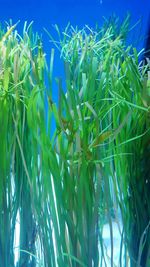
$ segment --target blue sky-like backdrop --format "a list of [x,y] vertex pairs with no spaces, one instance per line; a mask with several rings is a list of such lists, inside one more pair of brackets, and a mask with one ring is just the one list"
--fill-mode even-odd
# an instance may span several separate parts
[[[103,16],[108,18],[114,13],[122,19],[129,12],[131,15],[131,24],[133,24],[141,18],[142,22],[142,30],[140,34],[145,37],[148,25],[148,18],[150,14],[150,0],[0,0],[0,22],[9,21],[11,18],[14,24],[19,20],[21,21],[17,28],[21,30],[24,22],[25,21],[31,22],[33,19],[34,23],[34,30],[43,33],[43,38],[46,42],[46,35],[43,30],[43,27],[47,28],[50,32],[52,29],[52,24],[57,24],[63,29],[69,22],[74,25],[81,27],[87,24],[92,27],[97,23],[102,24]],[[140,43],[141,47],[143,44],[141,41]]]
[[11,18],[15,22],[20,19],[22,23],[26,20],[29,21],[34,20],[35,24],[35,29],[41,31],[43,27],[50,28],[51,25],[56,23],[64,27],[70,20],[70,24],[82,26],[85,24],[92,26],[97,22],[101,23],[103,16],[109,17],[113,12],[120,17],[124,17],[127,11],[131,13],[132,21],[136,22],[135,21],[142,17],[144,30],[146,30],[146,26],[148,21],[148,17],[150,13],[150,0],[0,0],[0,21],[7,21]]
[[[11,18],[14,25],[19,19],[20,21],[17,27],[18,31],[21,33],[25,20],[29,23],[34,20],[33,30],[42,33],[42,37],[44,45],[44,50],[46,51],[47,59],[49,57],[52,44],[49,41],[49,37],[43,29],[44,28],[51,32],[55,39],[55,33],[52,25],[57,24],[63,30],[68,23],[69,22],[74,26],[78,25],[79,28],[83,27],[86,24],[91,27],[94,27],[96,23],[101,25],[103,21],[103,17],[109,18],[113,13],[120,17],[121,21],[126,15],[128,11],[131,15],[131,26],[135,24],[141,18],[141,26],[139,23],[133,31],[131,35],[132,37],[129,41],[139,49],[145,46],[144,40],[146,36],[148,28],[148,22],[150,14],[150,0],[0,0],[0,21],[2,24],[9,21]],[[54,65],[54,77],[64,77],[63,63],[59,60],[59,56],[57,52],[56,53]],[[58,91],[56,82],[54,80],[53,85],[53,100],[57,102],[58,100]],[[55,128],[55,125],[52,126]]]
[[[4,23],[10,19],[15,23],[19,20],[21,21],[16,28],[21,32],[25,20],[29,23],[29,22],[34,21],[33,29],[38,32],[42,34],[44,44],[44,48],[48,56],[50,53],[50,45],[49,38],[43,29],[45,27],[48,31],[53,32],[52,24],[57,24],[63,30],[69,21],[73,26],[78,25],[79,28],[84,26],[86,24],[93,28],[96,23],[98,23],[101,25],[103,21],[103,17],[109,18],[113,14],[115,14],[121,18],[119,19],[123,19],[128,11],[131,15],[131,25],[135,24],[141,17],[142,28],[139,24],[134,31],[133,29],[133,36],[131,42],[136,40],[136,45],[140,50],[144,45],[144,39],[146,35],[148,27],[148,21],[150,14],[150,0],[0,0],[0,22]],[[57,59],[57,72],[59,76],[63,76],[63,72],[61,63]]]

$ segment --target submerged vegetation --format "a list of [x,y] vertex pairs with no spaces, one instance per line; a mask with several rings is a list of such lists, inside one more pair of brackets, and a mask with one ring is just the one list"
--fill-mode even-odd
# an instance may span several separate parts
[[[56,26],[60,41],[55,42],[50,35],[51,39],[60,51],[60,56],[64,63],[65,71],[64,80],[56,78],[58,93],[58,100],[55,104],[53,97],[54,80],[53,73],[55,54],[54,47],[51,51],[50,66],[47,62],[40,37],[32,33],[31,26],[25,24],[22,36],[18,35],[14,25],[7,30],[0,29],[0,178],[0,266],[9,267],[41,266],[46,267],[81,267],[116,266],[114,262],[114,244],[113,221],[122,222],[123,227],[119,228],[121,236],[119,255],[117,266],[146,267],[150,267],[150,175],[149,171],[150,159],[150,135],[149,126],[150,116],[149,112],[150,68],[148,58],[144,64],[139,60],[140,54],[132,45],[127,47],[126,40],[129,23],[128,16],[121,25],[116,19],[105,21],[104,26],[94,30],[86,26],[81,30],[68,26],[62,34]],[[109,226],[111,250],[109,256],[103,238],[103,228],[107,222]],[[19,241],[19,247],[15,247],[15,236],[18,219],[20,228]],[[16,263],[15,256],[16,251],[20,252]]]

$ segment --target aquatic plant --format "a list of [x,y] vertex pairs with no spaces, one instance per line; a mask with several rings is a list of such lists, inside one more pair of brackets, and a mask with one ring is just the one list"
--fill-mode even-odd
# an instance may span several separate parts
[[[18,248],[14,248],[14,236],[17,217],[17,213],[19,213],[20,233],[20,248],[26,250],[30,250],[31,253],[35,253],[35,243],[34,239],[35,225],[35,221],[32,206],[32,186],[30,173],[31,173],[32,163],[32,155],[30,147],[30,140],[32,135],[27,124],[27,112],[30,95],[33,89],[41,81],[40,73],[42,70],[41,61],[40,64],[40,72],[39,70],[39,57],[40,49],[38,45],[38,38],[30,35],[30,26],[28,29],[25,23],[22,37],[14,30],[15,26],[10,27],[4,35],[4,30],[1,34],[0,49],[1,62],[0,79],[0,148],[1,152],[0,165],[0,208],[1,212],[0,221],[0,266],[14,266],[14,252],[18,250]],[[29,254],[20,253],[19,262],[19,266],[26,266],[32,262],[32,266],[35,266],[35,260],[30,258]]]
[[[122,237],[124,241],[125,249],[125,264],[127,265],[126,257],[129,256],[131,266],[148,266],[149,254],[149,230],[150,216],[148,196],[150,191],[149,184],[149,164],[148,160],[149,156],[149,126],[148,122],[149,114],[148,104],[149,94],[149,65],[142,66],[139,59],[140,55],[134,47],[126,47],[125,42],[125,38],[128,32],[129,18],[128,16],[120,28],[115,21],[107,21],[107,26],[99,30],[94,31],[87,26],[82,30],[68,26],[62,36],[56,25],[56,29],[59,36],[61,56],[65,62],[67,93],[67,101],[71,106],[67,109],[72,111],[72,106],[77,106],[79,101],[82,101],[79,105],[80,114],[82,114],[80,107],[83,109],[84,105],[88,104],[93,112],[93,117],[89,116],[89,122],[87,118],[86,132],[83,135],[84,142],[86,137],[93,138],[93,128],[96,133],[94,141],[92,140],[88,141],[83,150],[92,153],[90,161],[96,164],[101,161],[99,172],[102,172],[101,183],[104,187],[99,193],[103,198],[103,207],[105,206],[107,210],[108,221],[110,225],[111,253],[111,266],[113,266],[113,233],[111,223],[111,210],[113,206],[112,199],[111,183],[113,183],[113,189],[117,198],[121,213],[123,222],[123,228]],[[69,125],[73,126],[75,122],[75,111],[73,111],[73,121],[64,120],[64,125],[70,134],[70,130]],[[97,209],[97,217],[102,228],[98,228],[95,223],[95,229],[99,229],[100,233],[103,226],[100,215]],[[122,250],[120,247],[120,266],[122,266]],[[75,137],[72,138],[73,148],[75,150]],[[96,115],[98,128],[92,127],[95,123]],[[101,202],[99,202],[99,207],[102,212]],[[82,140],[82,134],[80,136],[77,141]],[[76,105],[73,103],[79,98]],[[83,117],[86,119],[87,111]],[[75,97],[78,91],[79,97]],[[93,178],[95,183],[95,176],[91,175]],[[75,91],[75,96],[71,91]],[[76,129],[80,129],[79,125]],[[86,158],[86,165],[88,161]]]
[[[120,27],[116,18],[105,22],[104,26],[94,30],[86,26],[80,30],[69,25],[62,34],[56,26],[60,41],[54,43],[60,51],[61,58],[64,62],[65,72],[64,81],[57,77],[58,102],[54,102],[53,81],[53,72],[55,56],[54,49],[51,50],[50,65],[48,66],[39,36],[32,33],[31,27],[25,24],[22,38],[17,32],[14,25],[5,34],[5,30],[0,30],[0,51],[1,59],[0,82],[0,158],[0,211],[0,266],[14,266],[14,235],[18,217],[20,225],[19,258],[17,263],[18,267],[29,266],[59,267],[66,266],[74,267],[81,266],[114,266],[114,245],[113,222],[114,218],[118,223],[118,209],[121,213],[123,225],[120,248],[119,266],[128,266],[129,259],[132,266],[138,266],[147,267],[149,263],[149,228],[150,214],[148,196],[150,190],[149,185],[149,91],[148,64],[139,64],[139,55],[135,48],[126,46],[126,36],[128,31],[129,17],[127,17]],[[103,227],[107,221],[109,225],[111,250],[109,258],[103,238]]]
[[[114,153],[116,154],[115,160],[116,176],[115,180],[119,193],[119,200],[123,221],[124,233],[127,244],[131,262],[131,266],[148,266],[149,251],[150,247],[149,238],[149,227],[150,217],[149,194],[150,190],[149,183],[149,124],[149,115],[148,102],[149,97],[148,93],[149,89],[149,80],[148,76],[144,74],[148,66],[143,67],[138,64],[138,56],[136,53],[134,57],[129,57],[125,55],[125,59],[120,69],[120,79],[118,79],[118,73],[114,71],[114,79],[111,83],[112,86],[111,95],[122,102],[119,108],[113,109],[114,127],[116,124],[116,119],[121,122],[127,117],[126,123],[120,133],[116,136]],[[130,154],[122,158],[119,153],[128,153]],[[114,87],[118,89],[115,93],[113,89]]]

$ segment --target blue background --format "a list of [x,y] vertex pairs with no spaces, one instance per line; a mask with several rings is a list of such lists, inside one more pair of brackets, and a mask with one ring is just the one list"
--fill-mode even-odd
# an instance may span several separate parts
[[110,16],[114,11],[117,15],[122,16],[129,10],[132,15],[133,19],[135,20],[141,16],[144,18],[144,23],[146,23],[150,10],[150,0],[52,0],[43,0],[39,1],[31,0],[0,0],[0,21],[7,20],[11,18],[15,21],[19,19],[29,21],[33,20],[36,22],[36,26],[40,29],[44,26],[50,26],[51,23],[57,23],[62,25],[66,25],[69,20],[73,24],[83,25],[86,24],[94,25],[96,21],[101,21],[102,16]]
[[48,26],[52,23],[57,23],[65,26],[68,21],[74,24],[82,25],[86,23],[93,25],[95,24],[95,21],[101,21],[102,16],[110,16],[114,11],[117,15],[122,16],[129,10],[134,20],[138,18],[142,15],[146,23],[148,15],[150,11],[150,0],[102,0],[102,5],[100,0],[52,0],[45,0],[41,1],[29,0],[0,0],[0,20],[7,20],[11,18],[15,21],[19,19],[28,21],[33,20],[36,22],[36,25],[40,30],[44,24],[44,26]]
[[50,48],[49,42],[49,38],[43,30],[43,26],[44,27],[54,34],[52,25],[57,24],[63,29],[69,22],[74,25],[81,27],[87,24],[92,27],[97,23],[102,24],[103,20],[103,16],[108,17],[114,13],[122,19],[129,11],[131,15],[131,26],[141,18],[142,22],[142,28],[138,25],[134,31],[133,38],[138,39],[136,45],[140,48],[144,46],[144,42],[143,41],[147,31],[148,25],[148,18],[150,14],[150,0],[52,0],[0,0],[0,22],[9,21],[11,18],[14,24],[19,20],[21,21],[18,26],[20,33],[23,26],[24,20],[29,22],[34,21],[34,25],[33,29],[37,32],[42,33],[45,46],[46,53],[49,54]]
[[[150,13],[150,0],[11,0],[0,0],[0,20],[3,24],[10,19],[12,19],[14,25],[19,19],[20,21],[17,27],[20,34],[25,20],[29,23],[33,20],[34,21],[33,30],[37,31],[42,34],[42,38],[44,43],[44,49],[47,55],[47,60],[49,56],[52,44],[49,41],[48,35],[44,32],[43,27],[50,31],[55,39],[55,33],[52,25],[57,24],[63,30],[68,23],[69,22],[74,26],[78,25],[79,28],[86,24],[93,28],[97,22],[100,26],[103,21],[103,16],[108,18],[114,13],[122,19],[126,16],[128,11],[131,15],[131,25],[135,24],[141,17],[142,23],[142,28],[139,24],[132,32],[132,38],[128,40],[140,50],[144,45],[144,38],[146,38],[146,34],[148,29],[148,20]],[[56,50],[56,54],[54,64],[54,77],[64,77],[63,63],[59,59],[58,54]],[[53,81],[53,101],[58,102],[58,89],[55,81]],[[55,128],[55,125],[53,121],[53,128]]]
[[[131,15],[131,25],[135,24],[141,17],[142,23],[142,29],[139,24],[133,31],[132,40],[129,41],[135,44],[140,50],[144,45],[144,39],[146,36],[148,25],[148,18],[150,14],[150,0],[52,0],[11,0],[0,0],[0,21],[3,23],[11,18],[14,24],[19,20],[21,21],[17,27],[20,33],[23,26],[24,21],[28,21],[29,24],[33,19],[34,23],[33,29],[37,32],[42,33],[42,37],[44,42],[44,48],[48,57],[50,53],[51,44],[50,44],[48,35],[43,31],[43,27],[44,27],[54,34],[53,24],[58,24],[62,30],[69,22],[74,25],[73,26],[77,25],[81,27],[87,24],[92,27],[97,23],[102,24],[103,20],[103,16],[108,17],[114,13],[122,19],[129,11]],[[55,76],[63,76],[63,69],[62,64],[56,56],[55,63],[56,66],[55,71]],[[55,97],[57,94],[55,90]]]
[[124,17],[128,10],[131,14],[132,22],[136,22],[140,17],[142,18],[143,34],[145,34],[148,22],[148,17],[150,13],[150,0],[52,0],[13,0],[0,0],[0,21],[3,22],[12,19],[14,23],[21,19],[21,22],[18,27],[21,29],[23,23],[26,19],[29,22],[33,20],[34,22],[34,29],[42,32],[44,26],[50,31],[52,27],[51,25],[56,23],[64,28],[70,20],[70,24],[82,26],[87,23],[90,26],[94,26],[96,22],[101,24],[103,19],[102,18],[103,16],[108,17],[114,13],[120,17]]

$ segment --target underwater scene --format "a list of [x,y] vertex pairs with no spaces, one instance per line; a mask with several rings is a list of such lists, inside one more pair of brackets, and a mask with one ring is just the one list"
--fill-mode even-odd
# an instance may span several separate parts
[[150,0],[54,0],[37,1],[33,0],[0,0],[0,189],[0,267],[150,267]]

